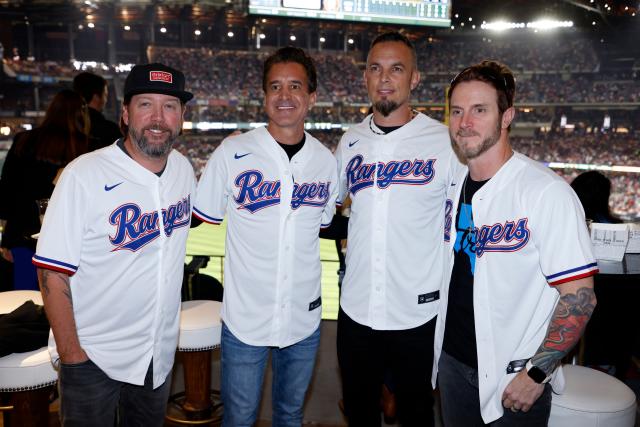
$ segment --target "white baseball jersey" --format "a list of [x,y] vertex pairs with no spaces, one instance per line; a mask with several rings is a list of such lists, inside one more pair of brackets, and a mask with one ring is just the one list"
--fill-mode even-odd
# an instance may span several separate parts
[[206,222],[219,224],[227,214],[227,223],[224,294],[221,316],[226,325],[237,338],[248,345],[286,347],[309,337],[318,327],[321,316],[321,267],[319,251],[319,233],[321,226],[329,226],[334,213],[337,190],[337,176],[335,160],[330,151],[308,133],[303,148],[290,159],[266,129],[261,127],[247,133],[227,138],[213,153],[198,184],[198,193],[194,206],[194,215]]
[[[511,361],[532,358],[546,337],[549,322],[559,297],[556,285],[596,274],[598,270],[593,254],[582,207],[576,195],[563,179],[542,165],[518,153],[514,154],[495,175],[474,194],[472,201],[476,237],[473,297],[481,413],[485,424],[502,417],[503,411],[501,399],[503,391],[516,374],[506,374],[506,368]],[[447,212],[447,222],[451,227],[451,232],[445,234],[448,250],[449,274],[446,278],[436,328],[434,367],[432,381],[435,388],[438,363],[443,344],[450,275],[453,264],[456,233],[455,218],[463,183],[467,172],[466,167],[450,188]],[[561,392],[564,385],[562,375],[557,375],[552,384],[556,392]]]
[[[47,209],[33,262],[39,267],[69,274],[75,320],[80,344],[91,360],[112,379],[142,386],[152,357],[154,387],[161,386],[172,368],[178,339],[182,279],[187,237],[191,215],[191,198],[195,191],[195,175],[189,161],[175,150],[170,153],[165,170],[160,177],[144,168],[114,145],[81,156],[66,167],[56,186]],[[57,357],[54,340],[50,338],[50,348],[54,361]]]
[[402,330],[417,327],[427,322],[437,314],[439,293],[444,273],[444,247],[441,243],[444,230],[445,203],[448,187],[460,165],[452,149],[447,127],[423,114],[417,114],[409,123],[386,135],[380,135],[370,115],[361,123],[349,129],[343,136],[336,152],[339,168],[340,190],[338,198],[342,202],[348,194],[352,201],[348,232],[347,267],[341,291],[341,307],[350,318],[359,323],[378,330]]

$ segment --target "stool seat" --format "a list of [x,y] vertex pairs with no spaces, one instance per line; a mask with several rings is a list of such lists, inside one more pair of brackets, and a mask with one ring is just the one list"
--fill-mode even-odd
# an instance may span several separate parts
[[189,352],[208,350],[216,348],[220,345],[222,325],[220,317],[221,302],[204,300],[195,300],[182,302],[178,347],[178,351]]
[[[37,350],[21,353],[14,353],[0,358],[0,393],[6,393],[9,405],[4,415],[6,425],[34,426],[49,425],[49,397],[58,376],[51,361],[47,346]],[[0,293],[0,314],[10,313],[30,299],[37,305],[43,305],[42,297],[39,291],[19,290],[21,291],[9,291]]]
[[14,353],[0,358],[0,392],[12,392],[36,389],[46,387],[56,383],[58,375],[54,368],[47,348],[44,347],[38,350],[22,353]]
[[553,394],[549,426],[554,427],[575,426],[588,427],[592,426],[623,427],[632,427],[635,421],[636,399],[632,390],[618,379],[602,372],[582,366],[570,365],[564,365],[563,370],[566,383],[564,393],[560,395]]

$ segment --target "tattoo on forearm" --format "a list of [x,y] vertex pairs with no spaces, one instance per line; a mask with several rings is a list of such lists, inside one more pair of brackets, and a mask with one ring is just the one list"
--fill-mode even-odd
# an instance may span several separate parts
[[574,346],[578,342],[595,307],[595,294],[592,288],[584,287],[577,290],[576,294],[566,294],[561,296],[553,314],[546,337],[536,354],[532,359],[533,364],[548,374],[552,372],[557,364]]
[[48,284],[48,280],[49,272],[47,271],[39,271],[40,281],[41,292],[43,293],[44,297],[47,297],[50,293],[49,287]]

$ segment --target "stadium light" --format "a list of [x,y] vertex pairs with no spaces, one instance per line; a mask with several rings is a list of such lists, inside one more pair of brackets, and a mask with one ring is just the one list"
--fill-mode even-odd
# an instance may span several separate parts
[[263,33],[262,32],[259,36],[260,39],[265,39],[266,37],[267,36]]
[[326,40],[326,38],[324,37],[320,37],[319,41],[322,43],[324,43]]
[[349,44],[354,44],[354,40],[353,38],[349,38],[348,41]]
[[93,28],[95,27],[94,23],[90,23],[92,22],[88,23],[87,25],[89,28]]
[[167,30],[164,26],[160,28],[160,32],[162,33],[166,33],[167,31]]
[[234,33],[231,31],[230,30],[227,34],[227,35],[229,38],[233,38],[234,37]]
[[289,38],[291,41],[295,41],[296,40],[296,36],[292,34],[292,36],[291,34]]
[[201,31],[198,29],[197,28],[194,32],[194,33],[196,36],[200,36],[201,35]]
[[131,29],[129,25],[125,25],[124,28],[125,31],[130,31],[130,29]]
[[525,28],[526,25],[523,23],[513,23],[502,21],[497,21],[493,22],[488,22],[481,25],[482,30],[483,29],[495,31],[503,31],[511,29],[518,29]]
[[542,30],[548,30],[558,28],[566,28],[573,27],[573,21],[562,21],[547,19],[543,19],[541,20],[535,21],[527,23],[527,28],[532,28]]

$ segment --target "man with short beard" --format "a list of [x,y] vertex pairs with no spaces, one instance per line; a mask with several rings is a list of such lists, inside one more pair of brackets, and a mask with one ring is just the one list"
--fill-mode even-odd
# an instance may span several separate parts
[[33,262],[37,267],[45,308],[53,333],[49,344],[53,363],[59,364],[60,414],[62,426],[114,426],[117,420],[123,425],[163,426],[170,384],[169,379],[178,338],[182,278],[187,236],[191,217],[191,200],[195,193],[195,176],[189,161],[172,148],[182,128],[185,104],[194,95],[184,90],[185,78],[180,71],[157,63],[135,66],[125,80],[123,112],[121,124],[125,137],[106,147],[81,156],[66,167],[55,188],[46,213]]
[[440,289],[443,278],[444,248],[443,239],[446,193],[453,177],[460,166],[450,144],[446,126],[412,109],[409,104],[411,92],[418,85],[420,77],[412,42],[397,32],[381,34],[371,44],[364,77],[374,112],[345,133],[336,152],[339,166],[339,202],[349,196],[352,200],[346,263],[346,275],[342,285],[338,324],[337,349],[342,378],[344,408],[350,426],[380,426],[380,397],[384,376],[390,372],[397,403],[397,417],[403,426],[433,426],[433,401],[429,385],[433,353],[433,339]]
[[449,93],[451,141],[468,166],[461,171],[449,188],[447,228],[447,272],[436,329],[433,385],[439,384],[444,426],[453,427],[482,426],[547,426],[551,406],[551,390],[562,392],[563,380],[559,366],[562,359],[579,340],[596,304],[592,276],[598,272],[579,199],[564,180],[542,165],[511,149],[508,132],[514,118],[515,78],[505,65],[492,61],[485,61],[467,68],[453,79]]

